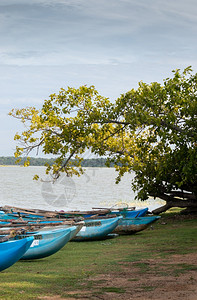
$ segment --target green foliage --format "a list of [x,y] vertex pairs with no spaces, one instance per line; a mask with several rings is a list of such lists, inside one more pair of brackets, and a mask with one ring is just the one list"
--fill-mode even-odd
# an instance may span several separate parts
[[181,73],[180,70],[173,71],[173,77],[165,79],[163,85],[156,82],[149,84],[140,82],[137,90],[133,89],[120,97],[115,103],[111,103],[108,98],[100,96],[93,86],[82,86],[77,89],[71,88],[60,90],[59,94],[52,94],[49,99],[44,101],[43,108],[39,111],[34,108],[29,108],[11,111],[10,115],[20,119],[26,126],[27,130],[20,134],[16,134],[15,139],[21,142],[23,147],[17,147],[15,156],[19,157],[23,154],[28,155],[33,149],[41,147],[44,154],[53,154],[57,157],[52,166],[48,165],[47,172],[53,171],[54,177],[58,177],[60,172],[65,171],[69,175],[75,174],[79,175],[83,173],[82,165],[83,155],[88,149],[95,154],[107,157],[107,166],[113,164],[118,172],[117,183],[126,172],[135,172],[135,177],[131,187],[138,193],[138,199],[145,200],[150,196],[158,197],[168,202],[167,208],[171,207],[173,200],[178,205],[177,199],[188,199],[184,203],[179,202],[180,206],[196,205],[197,187],[197,103],[197,74],[193,75],[190,66]]
[[[166,79],[163,86],[157,83],[147,84],[140,82],[138,90],[132,90],[119,98],[115,104],[116,110],[116,119],[121,120],[129,130],[128,134],[132,138],[134,135],[134,144],[132,149],[126,146],[122,162],[127,167],[128,159],[124,162],[125,158],[125,153],[129,151],[129,157],[133,157],[132,162],[128,164],[130,170],[134,171],[136,175],[133,186],[138,192],[138,197],[144,201],[149,195],[167,200],[167,195],[173,191],[182,190],[190,192],[196,199],[197,191],[196,179],[197,173],[197,166],[196,162],[197,156],[196,146],[197,138],[197,74],[191,76],[191,70],[188,68],[181,74],[179,70],[175,71],[173,79]],[[119,168],[120,175],[128,171],[126,167],[124,171],[121,165]]]
[[66,89],[61,89],[58,95],[54,94],[50,96],[49,100],[45,100],[42,108],[39,112],[34,108],[19,109],[10,111],[10,115],[20,119],[26,126],[27,130],[20,134],[16,134],[15,139],[20,141],[23,147],[18,147],[17,146],[15,156],[20,158],[22,154],[28,155],[33,150],[42,147],[42,151],[46,154],[52,154],[57,157],[54,161],[53,165],[48,165],[47,172],[52,171],[56,179],[61,171],[65,171],[69,175],[79,175],[83,173],[81,166],[82,159],[81,155],[90,148],[94,152],[92,145],[94,144],[95,138],[98,134],[96,129],[100,126],[95,123],[106,113],[103,108],[111,107],[111,105],[108,99],[100,96],[93,86],[89,87],[83,86],[78,89],[70,88]]

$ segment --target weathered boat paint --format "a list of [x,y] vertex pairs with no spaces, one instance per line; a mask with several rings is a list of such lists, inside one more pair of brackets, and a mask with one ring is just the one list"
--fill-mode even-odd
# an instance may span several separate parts
[[125,218],[121,219],[118,225],[114,230],[113,233],[122,234],[126,235],[133,234],[137,232],[141,231],[145,229],[160,218],[160,216],[148,216],[146,217],[129,218]]
[[[70,236],[70,240],[72,240],[81,229],[85,224],[86,223],[82,221],[80,222],[79,222],[75,224],[76,230],[71,231]],[[54,228],[53,226],[53,230],[58,229],[64,229],[72,227],[69,225],[59,225]],[[38,230],[40,231],[44,231],[49,230],[51,229],[50,225],[49,227],[44,227],[41,229]]]
[[82,227],[78,234],[74,237],[73,241],[79,241],[94,240],[103,239],[116,228],[120,221],[123,217],[121,216],[119,216],[114,218],[110,218],[100,219],[102,218],[94,219],[86,219],[84,220],[85,224],[86,225]]

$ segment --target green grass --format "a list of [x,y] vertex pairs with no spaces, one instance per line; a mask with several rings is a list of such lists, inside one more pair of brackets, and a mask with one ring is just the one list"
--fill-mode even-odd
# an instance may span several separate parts
[[103,292],[107,292],[110,293],[108,292],[113,293],[125,293],[125,289],[121,288],[113,287],[104,287],[101,289]]
[[[95,280],[99,274],[116,273],[120,272],[122,267],[127,265],[127,263],[132,263],[143,273],[148,273],[151,266],[143,260],[150,259],[162,259],[164,264],[165,270],[160,270],[152,265],[152,272],[165,275],[170,273],[177,277],[182,273],[191,270],[196,271],[196,267],[188,264],[173,265],[165,266],[165,260],[175,254],[182,254],[193,253],[197,251],[197,237],[196,233],[197,227],[197,219],[185,219],[181,220],[172,213],[163,215],[162,218],[153,225],[153,229],[147,229],[135,235],[129,236],[121,236],[111,239],[103,241],[85,242],[70,242],[61,250],[57,253],[47,258],[33,261],[20,261],[8,269],[1,272],[0,281],[0,299],[39,299],[39,297],[50,296],[73,297],[73,299],[81,298],[81,293],[86,291],[91,292],[90,299],[92,295],[101,294],[110,292],[117,293],[125,293],[126,287],[101,286],[105,284],[105,278],[101,280]],[[128,278],[129,281],[140,281],[140,277],[136,278]],[[148,290],[154,289],[154,287],[141,287]]]
[[152,291],[156,288],[155,287],[151,286],[141,286],[142,287],[139,287],[145,291]]

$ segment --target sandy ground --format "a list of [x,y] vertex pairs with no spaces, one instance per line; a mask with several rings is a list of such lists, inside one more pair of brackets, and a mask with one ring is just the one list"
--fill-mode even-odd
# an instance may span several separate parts
[[[68,292],[66,298],[62,298],[58,296],[54,297],[44,297],[41,299],[52,300],[59,300],[64,299],[68,300],[79,299],[83,300],[88,299],[117,300],[115,299],[130,300],[150,300],[148,299],[157,300],[197,300],[197,253],[192,254],[182,255],[173,255],[169,258],[159,259],[148,259],[140,262],[140,264],[137,262],[121,263],[117,271],[115,273],[114,271],[107,274],[99,275],[87,280],[91,281],[91,288],[86,290],[82,289],[77,291]],[[188,264],[190,270],[187,270]],[[88,284],[84,281],[84,285]]]

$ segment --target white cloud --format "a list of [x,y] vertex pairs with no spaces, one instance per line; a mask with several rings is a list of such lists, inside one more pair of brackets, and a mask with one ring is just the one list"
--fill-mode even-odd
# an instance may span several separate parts
[[[165,78],[171,75],[171,69],[184,68],[192,64],[194,71],[197,70],[196,52],[197,10],[196,0],[168,0],[164,1],[158,0],[53,0],[0,0],[0,84],[1,92],[0,99],[1,111],[4,115],[13,107],[19,107],[29,105],[39,106],[51,93],[58,92],[61,87],[84,85],[95,85],[102,95],[115,99],[122,93],[137,87],[137,83],[141,80],[145,82],[157,81],[161,82]],[[0,128],[11,128],[8,118],[0,118]]]
[[197,20],[197,8],[196,1],[194,0],[185,1],[185,0],[166,1],[164,2],[160,0],[159,0],[157,2],[156,0],[157,6],[157,10],[164,14],[165,14],[166,18],[168,15],[168,18],[173,16],[177,16],[177,17],[182,19],[182,21],[192,21],[196,22]]
[[68,49],[66,52],[62,51],[60,52],[56,51],[56,52],[45,53],[41,51],[23,52],[0,52],[0,65],[21,66],[65,66],[71,64],[77,64],[82,65],[80,64],[95,65],[106,65],[128,63],[136,62],[139,58],[137,56],[131,53],[130,54],[126,53],[121,56],[117,55],[114,51],[102,51],[102,53],[96,52],[94,51],[86,52],[87,49],[76,50],[72,50]]

